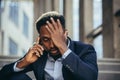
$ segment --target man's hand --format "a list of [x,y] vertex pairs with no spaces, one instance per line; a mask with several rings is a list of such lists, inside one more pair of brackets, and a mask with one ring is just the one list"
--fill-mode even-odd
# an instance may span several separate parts
[[63,53],[64,55],[64,52],[68,49],[67,46],[66,41],[67,43],[67,38],[66,40],[67,35],[67,31],[64,31],[61,24],[59,19],[57,19],[56,23],[52,17],[51,20],[52,23],[51,24],[48,20],[46,23],[47,23],[46,27],[48,31],[50,34],[52,40],[56,47],[59,48],[59,49],[62,55]]
[[41,37],[38,37],[35,44],[34,44],[32,48],[29,49],[29,50],[23,59],[17,63],[16,67],[20,68],[24,68],[30,64],[34,62],[42,55],[43,55],[43,50],[44,50],[42,46],[39,44],[40,38]]

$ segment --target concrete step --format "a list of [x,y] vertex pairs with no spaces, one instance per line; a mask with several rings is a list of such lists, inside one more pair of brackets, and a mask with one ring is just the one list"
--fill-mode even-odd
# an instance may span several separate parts
[[120,59],[101,59],[103,60],[98,60],[98,65],[99,71],[120,71]]
[[98,80],[120,80],[120,71],[99,71],[99,73]]
[[20,57],[8,56],[0,56],[0,67],[4,66],[5,65],[13,62],[18,60],[19,58],[20,60]]
[[[104,58],[106,59],[99,59],[98,61],[98,65],[99,71],[98,80],[120,80],[120,59],[110,59]],[[0,56],[0,68],[6,64],[8,64],[17,60],[21,58],[19,57],[12,57],[4,56]],[[35,76],[34,76],[33,72],[28,72],[30,73],[26,73],[34,80],[35,80]]]
[[120,63],[112,63],[102,62],[104,63],[100,62],[102,63],[98,63],[99,70],[102,71],[120,71]]
[[98,80],[120,80],[120,59],[109,59],[105,58],[107,59],[98,60],[98,64],[99,72]]

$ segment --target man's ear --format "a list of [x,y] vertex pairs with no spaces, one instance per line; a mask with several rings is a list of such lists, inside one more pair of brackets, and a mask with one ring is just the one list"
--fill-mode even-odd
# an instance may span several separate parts
[[68,31],[66,29],[64,35],[66,40],[68,36]]

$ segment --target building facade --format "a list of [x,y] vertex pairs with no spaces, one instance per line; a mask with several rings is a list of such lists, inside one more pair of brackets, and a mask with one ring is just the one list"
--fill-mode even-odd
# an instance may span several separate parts
[[31,1],[19,1],[15,0],[17,1],[7,0],[2,0],[1,2],[1,6],[0,13],[1,17],[0,32],[0,55],[5,56],[23,56],[31,45],[32,45],[33,41],[33,2]]

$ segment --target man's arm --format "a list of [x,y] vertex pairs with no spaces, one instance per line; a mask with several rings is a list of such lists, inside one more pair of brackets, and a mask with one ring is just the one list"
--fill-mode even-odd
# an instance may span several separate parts
[[[44,50],[42,46],[40,45],[39,44],[40,37],[38,37],[36,41],[36,45],[35,43],[34,46],[31,48],[29,50],[25,56],[21,59],[16,62],[6,65],[0,70],[0,79],[13,75],[17,73],[24,73],[29,71],[33,69],[31,67],[32,63],[33,63],[42,55],[43,51]],[[14,71],[15,67],[22,70],[19,71],[15,71],[15,69]]]
[[14,72],[13,68],[14,64],[15,63],[10,63],[12,64],[6,65],[0,70],[0,79],[2,79],[8,76]]
[[32,70],[32,65],[30,65],[24,68],[25,69],[17,70],[16,72],[15,68],[17,63],[21,61],[21,59],[18,60],[18,61],[8,64],[4,65],[0,71],[0,79],[4,80],[6,78],[10,77],[15,74],[22,73],[20,74],[25,73]]
[[0,71],[0,80],[8,80],[13,76],[17,75],[18,73],[18,75],[21,74],[21,75],[27,72],[32,70],[31,66],[27,66],[24,70],[18,72],[14,71],[14,68],[13,68],[16,62],[13,63],[9,64],[8,64],[2,67],[2,69]]
[[82,53],[79,54],[83,54],[81,56],[77,55],[73,52],[72,52],[64,59],[62,63],[63,63],[64,67],[65,65],[66,67],[67,68],[73,73],[76,78],[76,79],[81,80],[79,79],[84,80],[97,80],[98,71],[96,59],[96,53],[93,47],[91,46],[89,46],[85,48],[82,52]]

